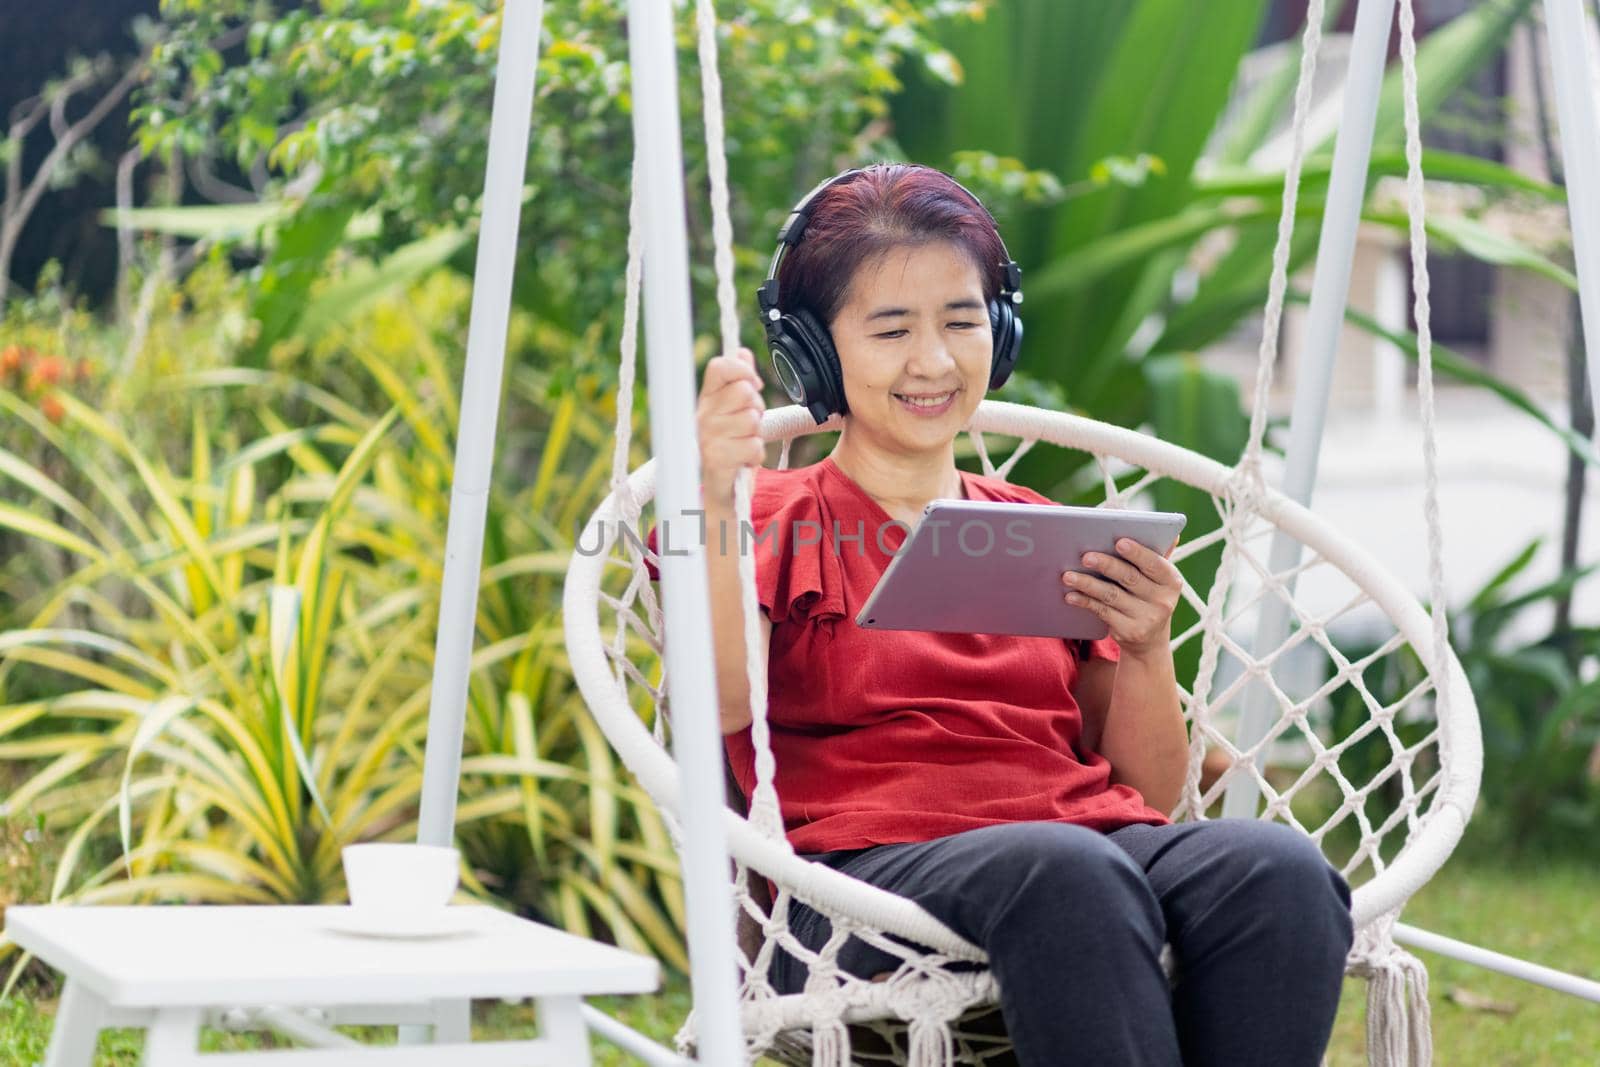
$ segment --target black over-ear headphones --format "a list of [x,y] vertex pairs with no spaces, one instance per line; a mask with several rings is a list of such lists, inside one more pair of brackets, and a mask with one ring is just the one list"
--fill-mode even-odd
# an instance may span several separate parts
[[[768,276],[756,293],[774,370],[792,401],[806,407],[819,425],[835,413],[848,413],[839,358],[826,324],[804,306],[782,311],[778,305],[778,270],[787,251],[799,243],[809,221],[811,205],[824,189],[865,172],[854,168],[821,182],[793,208],[777,235],[779,243],[770,264]],[[1015,307],[1024,300],[1020,287],[1020,268],[1010,257],[1002,241],[1004,281],[998,297],[988,301],[993,353],[988,389],[997,389],[1006,381],[1016,364],[1024,329]],[[951,180],[988,215],[981,201],[962,185]]]

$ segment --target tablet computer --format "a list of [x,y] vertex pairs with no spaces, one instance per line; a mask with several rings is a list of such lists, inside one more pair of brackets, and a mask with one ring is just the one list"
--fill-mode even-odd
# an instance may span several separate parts
[[1182,513],[968,500],[939,499],[926,506],[923,517],[895,555],[855,620],[862,628],[1063,637],[1070,639],[1099,639],[1108,635],[1108,627],[1089,609],[1066,604],[1061,574],[1068,569],[1091,573],[1082,563],[1082,555],[1092,551],[1116,557],[1115,543],[1126,536],[1163,555],[1170,551],[1187,520]]

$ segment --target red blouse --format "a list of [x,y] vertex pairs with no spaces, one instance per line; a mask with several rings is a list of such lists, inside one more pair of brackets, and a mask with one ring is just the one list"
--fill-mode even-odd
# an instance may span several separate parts
[[[933,839],[984,826],[1021,821],[1061,821],[1107,831],[1132,823],[1169,823],[1129,785],[1110,783],[1111,766],[1099,753],[1081,748],[1082,714],[1071,692],[1080,653],[1115,661],[1120,654],[1114,640],[1071,642],[1042,637],[864,630],[853,620],[908,533],[829,458],[803,469],[758,470],[752,508],[759,602],[774,625],[769,652],[769,720],[782,813],[790,841],[798,852],[811,853]],[[968,499],[1052,503],[1029,488],[962,471]],[[749,727],[725,737],[731,768],[747,799],[754,787],[754,754]]]

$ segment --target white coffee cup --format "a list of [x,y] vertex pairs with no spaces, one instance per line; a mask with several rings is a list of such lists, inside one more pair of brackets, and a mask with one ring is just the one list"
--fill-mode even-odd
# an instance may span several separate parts
[[443,909],[452,897],[459,880],[459,854],[454,848],[405,843],[362,843],[346,846],[341,852],[351,906],[364,912],[413,915]]

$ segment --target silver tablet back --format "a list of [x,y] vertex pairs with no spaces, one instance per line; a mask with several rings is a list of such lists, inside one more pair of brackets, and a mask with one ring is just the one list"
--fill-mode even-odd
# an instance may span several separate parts
[[1115,542],[1126,536],[1164,555],[1171,549],[1187,520],[1181,513],[946,499],[930,502],[921,521],[898,551],[855,620],[864,628],[1048,636],[1075,639],[1098,639],[1108,635],[1108,627],[1090,610],[1066,604],[1063,570],[1087,571],[1080,558],[1091,550],[1116,557]]

